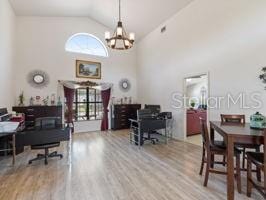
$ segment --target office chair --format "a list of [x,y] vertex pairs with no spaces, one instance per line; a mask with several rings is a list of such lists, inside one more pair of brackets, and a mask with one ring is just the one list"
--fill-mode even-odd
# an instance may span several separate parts
[[[131,126],[132,134],[134,134],[134,140],[131,138],[130,139],[131,142],[134,141],[136,145],[138,145],[138,131],[140,131],[140,145],[144,145],[142,144],[146,141],[150,141],[154,144],[156,144],[156,142],[159,142],[159,139],[151,136],[152,135],[154,130],[145,131],[145,133],[148,135],[144,136],[144,131],[142,130],[147,130],[147,127],[145,126],[150,126],[150,121],[155,119],[150,109],[143,109],[137,111],[137,120],[131,119]],[[129,135],[131,136],[131,134]]]
[[[44,149],[46,153],[42,154],[37,154],[37,157],[33,159],[29,160],[29,164],[32,164],[33,161],[41,160],[44,159],[44,162],[46,166],[48,163],[48,158],[55,157],[60,157],[60,159],[64,158],[62,154],[58,154],[57,151],[55,151],[51,153],[49,153],[49,149],[52,148],[58,147],[60,146],[60,142],[56,142],[56,143],[43,144],[39,145],[33,145],[31,146],[31,150],[40,150]],[[53,131],[53,129],[58,128],[61,126],[62,128],[62,125],[61,118],[55,117],[46,117],[44,118],[37,118],[35,122],[35,130],[33,131],[45,130],[49,130]]]

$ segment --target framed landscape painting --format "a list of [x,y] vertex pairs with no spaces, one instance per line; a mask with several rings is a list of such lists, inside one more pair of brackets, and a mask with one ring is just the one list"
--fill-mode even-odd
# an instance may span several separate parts
[[76,60],[76,77],[79,78],[84,78],[97,79],[101,79],[101,63],[97,62],[85,61],[80,60]]

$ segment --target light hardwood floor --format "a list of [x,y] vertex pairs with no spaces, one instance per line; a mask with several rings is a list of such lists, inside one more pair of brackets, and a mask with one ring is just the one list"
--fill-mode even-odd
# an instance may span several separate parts
[[187,138],[186,142],[189,143],[200,146],[202,146],[202,138],[201,134],[197,134],[199,135],[195,135],[187,137]]
[[[219,200],[226,199],[226,180],[225,176],[211,174],[208,188],[202,187],[203,177],[198,175],[201,153],[201,148],[195,145],[177,141],[170,141],[168,145],[163,144],[157,145],[146,145],[140,150],[134,146],[129,144],[128,135],[128,131],[118,131],[116,132],[98,132],[93,133],[77,134],[73,136],[72,160],[72,164],[68,165],[66,155],[66,143],[60,146],[59,152],[64,152],[65,156],[62,160],[54,159],[49,161],[48,167],[41,162],[36,162],[31,165],[27,164],[28,160],[36,155],[36,151],[27,151],[21,154],[17,158],[17,163],[15,167],[2,166],[12,161],[9,159],[1,161],[0,178],[0,200],[11,200],[15,199],[24,200],[50,200],[48,199],[59,200],[63,199],[72,200],[163,200],[208,200],[206,199]],[[236,199],[242,200],[249,199],[244,195],[239,195],[236,191]],[[255,192],[252,199],[264,199]],[[243,174],[243,189],[245,194],[245,174]]]

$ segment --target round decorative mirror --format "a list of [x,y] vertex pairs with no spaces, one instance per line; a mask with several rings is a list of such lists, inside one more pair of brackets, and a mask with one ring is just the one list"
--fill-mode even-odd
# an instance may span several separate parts
[[123,82],[122,85],[123,89],[127,89],[128,87],[128,82]]
[[33,87],[38,88],[42,88],[47,86],[49,82],[49,77],[47,73],[43,71],[39,70],[35,70],[31,72],[28,75],[28,83]]
[[40,75],[41,74],[37,74],[33,77],[33,81],[37,84],[40,84],[44,82],[44,76]]
[[121,81],[120,79],[119,85],[120,89],[124,92],[128,92],[129,91],[131,87],[131,83],[130,82],[128,79],[122,79]]

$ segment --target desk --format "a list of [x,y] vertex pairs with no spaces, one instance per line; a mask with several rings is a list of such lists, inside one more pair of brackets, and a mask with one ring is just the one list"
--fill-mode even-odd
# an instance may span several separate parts
[[15,163],[16,147],[16,138],[17,130],[19,127],[20,123],[18,122],[0,122],[0,137],[5,137],[12,136],[12,149],[2,149],[0,151],[10,151],[12,150],[13,158],[12,162],[13,166]]
[[33,145],[37,145],[53,143],[57,142],[68,141],[68,159],[69,165],[71,162],[71,156],[72,138],[71,129],[69,128],[64,128],[63,129],[61,125],[57,127],[52,129],[40,129],[36,128],[33,130],[28,130],[21,132],[17,135],[16,142],[16,146],[19,147],[29,146]]
[[[263,132],[262,130],[251,129],[249,123],[243,124],[245,125],[225,124],[220,123],[222,122],[211,121],[210,124],[210,138],[213,142],[214,141],[214,137],[215,131],[222,136],[223,136],[225,143],[226,141],[227,149],[227,199],[230,200],[234,200],[234,150],[235,142],[239,143],[252,144],[262,144],[264,143],[264,139]],[[213,157],[212,160],[214,159]]]
[[[166,143],[167,145],[170,134],[172,138],[172,119],[168,119],[150,118],[147,118],[138,120],[132,119],[130,119],[131,123],[130,132],[130,143],[134,142],[136,144],[140,147],[142,145],[143,135],[145,133],[156,130],[164,130],[164,135],[162,134],[164,137],[165,145]],[[137,141],[136,139],[137,137]]]

